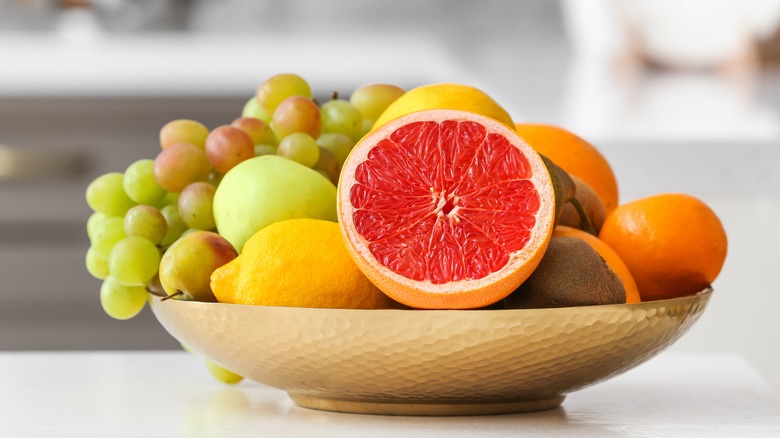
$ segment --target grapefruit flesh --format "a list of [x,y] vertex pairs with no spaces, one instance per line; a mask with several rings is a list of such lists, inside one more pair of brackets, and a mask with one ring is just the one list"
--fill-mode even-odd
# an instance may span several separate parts
[[452,110],[426,110],[403,116],[372,132],[357,145],[346,162],[339,187],[339,218],[350,252],[361,270],[385,293],[408,306],[420,308],[474,308],[491,304],[511,293],[535,268],[544,252],[552,231],[554,197],[551,180],[539,156],[513,131],[492,119],[472,113]]

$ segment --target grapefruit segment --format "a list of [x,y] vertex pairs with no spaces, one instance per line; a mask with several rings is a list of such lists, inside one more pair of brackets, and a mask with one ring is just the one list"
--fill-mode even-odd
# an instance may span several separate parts
[[552,233],[555,202],[551,179],[540,157],[512,130],[491,118],[468,112],[453,110],[426,110],[405,115],[386,124],[364,137],[355,147],[345,163],[339,185],[339,219],[348,249],[359,268],[388,296],[411,307],[459,309],[482,307],[503,299],[525,280],[539,263]]

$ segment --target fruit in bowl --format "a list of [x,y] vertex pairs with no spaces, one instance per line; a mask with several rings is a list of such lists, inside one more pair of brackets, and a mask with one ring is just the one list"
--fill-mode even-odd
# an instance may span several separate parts
[[[727,238],[715,213],[700,200],[685,194],[662,194],[620,205],[616,179],[605,157],[591,144],[560,127],[516,124],[496,100],[474,87],[439,83],[405,91],[389,84],[371,84],[356,90],[350,98],[317,103],[305,79],[286,73],[266,80],[231,124],[210,129],[185,118],[165,124],[160,133],[161,153],[153,160],[140,159],[124,172],[100,176],[87,189],[87,202],[95,212],[86,224],[91,244],[86,261],[89,272],[104,281],[100,300],[109,316],[127,320],[146,307],[146,292],[156,295],[151,306],[162,325],[185,346],[206,357],[210,372],[227,383],[236,383],[244,376],[288,391],[298,405],[355,412],[440,414],[520,411],[556,407],[567,393],[630,368],[670,344],[698,318],[710,295],[709,288],[725,261]],[[409,404],[428,408],[410,411]]]

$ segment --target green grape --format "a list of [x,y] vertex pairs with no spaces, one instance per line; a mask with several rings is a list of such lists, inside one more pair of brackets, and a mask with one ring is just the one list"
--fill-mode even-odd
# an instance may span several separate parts
[[184,237],[199,231],[204,231],[199,229],[193,228],[188,228],[181,234],[180,239]]
[[317,140],[317,144],[321,147],[330,151],[336,158],[342,167],[354,145],[356,142],[349,137],[342,134],[332,133],[324,133]]
[[209,183],[201,182],[197,182],[187,186],[181,193],[178,203],[179,214],[186,225],[190,228],[205,230],[211,230],[216,227],[213,212],[213,201],[215,193],[215,187]]
[[360,138],[364,137],[366,135],[370,132],[372,131],[374,122],[373,120],[365,119],[363,119]]
[[257,98],[253,96],[253,97],[248,100],[244,107],[242,111],[242,117],[251,117],[259,119],[269,124],[271,120],[272,113],[267,112],[258,105]]
[[130,319],[139,313],[145,307],[147,300],[147,294],[146,289],[142,286],[127,286],[120,283],[112,277],[108,277],[104,281],[100,289],[100,298],[101,304],[105,312],[113,318],[120,320]]
[[127,236],[136,236],[144,238],[156,245],[160,243],[165,236],[167,231],[167,223],[165,218],[156,207],[145,205],[139,205],[130,209],[124,218],[124,229]]
[[108,216],[123,216],[129,208],[136,204],[125,192],[123,186],[123,175],[117,172],[104,174],[90,183],[86,191],[86,199],[88,204],[94,211],[103,213]]
[[186,143],[177,143],[160,152],[154,161],[154,175],[157,182],[162,188],[170,192],[179,192],[190,183],[198,181],[207,181],[211,168],[205,150]]
[[255,145],[255,156],[268,155],[276,155],[277,151],[277,147],[269,145],[263,144],[259,144],[261,145]]
[[116,243],[127,237],[124,229],[123,218],[119,217],[109,217],[100,223],[96,228],[91,241],[92,246],[99,256],[107,259]]
[[406,92],[403,89],[397,86],[389,84],[369,84],[361,87],[354,91],[350,97],[350,101],[360,112],[364,119],[376,121],[389,105]]
[[224,174],[241,162],[250,158],[254,157],[254,144],[250,136],[240,128],[229,126],[220,126],[211,132],[206,141],[205,151],[209,162],[214,169]]
[[310,168],[314,166],[319,159],[319,147],[314,139],[309,135],[302,133],[293,133],[283,139],[280,144],[277,150],[277,154],[291,160]]
[[208,128],[202,124],[193,120],[182,119],[172,121],[163,126],[160,132],[160,143],[163,150],[177,143],[189,143],[202,149],[205,144],[206,138],[209,134]]
[[107,217],[104,213],[94,212],[89,218],[87,222],[87,234],[90,240],[92,240],[94,234],[99,224],[103,222]]
[[338,161],[332,153],[327,149],[319,147],[319,158],[317,162],[313,167],[313,169],[323,172],[326,177],[335,185],[337,186],[341,169]]
[[271,126],[277,138],[281,141],[287,136],[293,133],[305,133],[316,139],[320,135],[322,128],[322,122],[320,110],[314,102],[309,98],[301,96],[292,96],[283,101],[276,109],[272,116]]
[[215,187],[218,187],[224,177],[224,174],[213,169],[212,170],[209,175],[208,181],[207,182]]
[[166,196],[166,192],[157,182],[154,175],[154,160],[146,159],[142,159],[131,164],[126,170],[124,175],[123,186],[124,190],[132,200],[140,204],[154,205]]
[[249,135],[254,145],[265,144],[276,146],[278,142],[274,133],[270,126],[270,122],[266,122],[257,118],[249,117],[242,117],[234,120],[231,124],[231,126],[239,128]]
[[166,220],[167,226],[167,232],[160,244],[162,247],[166,248],[173,244],[182,234],[187,228],[187,226],[182,219],[178,210],[178,206],[174,204],[163,207],[160,211]]
[[168,192],[164,198],[160,202],[161,205],[157,208],[160,209],[167,205],[175,205],[178,203],[178,199],[180,195],[179,193],[169,192]]
[[88,271],[93,277],[102,280],[106,279],[110,274],[108,263],[107,259],[99,255],[94,248],[91,247],[87,250],[85,263]]
[[151,281],[159,269],[160,259],[160,253],[156,246],[150,241],[144,238],[137,236],[129,236],[116,244],[112,250],[108,259],[109,269],[113,278],[117,281],[125,285],[132,286],[144,286]]
[[361,136],[363,130],[362,117],[359,111],[348,101],[340,99],[334,99],[324,103],[320,109],[322,121],[322,131],[330,133],[339,133],[347,136],[357,141]]
[[286,99],[293,96],[301,96],[311,98],[312,94],[309,84],[301,77],[297,75],[288,73],[284,73],[270,77],[259,86],[256,95],[258,106],[268,114],[273,114],[278,106]]
[[208,360],[205,360],[206,366],[212,376],[221,382],[228,384],[236,384],[242,381],[243,377]]
[[178,201],[179,193],[170,192],[166,192],[166,195],[162,199],[155,203],[150,205],[160,210],[167,205],[176,205]]

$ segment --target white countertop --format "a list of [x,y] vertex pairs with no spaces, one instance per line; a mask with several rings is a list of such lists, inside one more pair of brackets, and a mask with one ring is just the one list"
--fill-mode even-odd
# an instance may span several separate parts
[[475,417],[393,417],[332,413],[296,407],[284,392],[249,381],[230,387],[213,380],[197,357],[181,352],[2,352],[0,362],[0,436],[15,437],[57,436],[100,437],[244,436],[395,437],[404,435],[436,437],[487,436],[586,437],[780,437],[780,391],[741,358],[733,355],[689,355],[663,354],[627,373],[568,396],[561,408],[536,413]]

